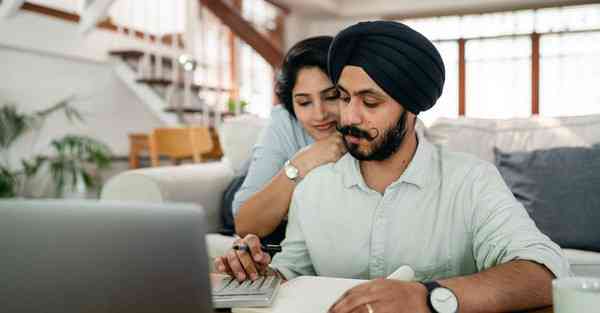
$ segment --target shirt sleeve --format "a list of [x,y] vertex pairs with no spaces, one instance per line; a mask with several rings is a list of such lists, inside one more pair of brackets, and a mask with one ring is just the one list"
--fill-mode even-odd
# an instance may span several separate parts
[[252,150],[252,155],[247,175],[242,185],[234,197],[232,206],[233,216],[237,216],[240,206],[252,196],[259,191],[271,180],[284,165],[285,161],[290,158],[289,152],[295,150],[293,146],[294,141],[291,128],[291,123],[287,122],[285,116],[281,114],[273,114],[270,121],[263,131],[257,143]]
[[289,213],[288,222],[285,239],[282,242],[282,251],[274,256],[271,265],[279,271],[289,280],[299,276],[315,276],[316,272],[312,263],[301,224],[299,213],[302,209],[299,204],[298,198],[302,198],[301,184],[294,193]]
[[534,222],[529,216],[522,204],[517,201],[506,185],[497,169],[489,163],[484,163],[476,172],[473,181],[472,196],[474,207],[472,220],[473,248],[476,263],[479,271],[514,260],[530,260],[544,265],[557,277],[571,276],[569,264],[560,247],[539,231]]

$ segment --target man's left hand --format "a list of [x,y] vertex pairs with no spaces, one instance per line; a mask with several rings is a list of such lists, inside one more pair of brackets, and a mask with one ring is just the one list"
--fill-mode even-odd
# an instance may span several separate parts
[[[415,282],[404,282],[395,280],[383,279],[376,279],[357,286],[349,290],[340,297],[332,306],[329,310],[329,313],[420,313],[430,313],[427,303],[427,290],[422,284]],[[366,305],[369,304],[371,311]]]

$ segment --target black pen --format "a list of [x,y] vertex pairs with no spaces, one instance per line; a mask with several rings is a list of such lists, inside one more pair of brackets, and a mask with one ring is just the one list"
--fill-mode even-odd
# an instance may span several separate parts
[[[264,252],[270,253],[281,252],[282,250],[281,245],[276,245],[268,244],[266,245],[261,245],[261,250]],[[249,246],[246,244],[234,244],[233,247],[234,250],[249,252]]]

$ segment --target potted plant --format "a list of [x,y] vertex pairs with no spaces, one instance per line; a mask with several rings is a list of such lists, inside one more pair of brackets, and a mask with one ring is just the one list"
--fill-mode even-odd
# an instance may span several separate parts
[[49,156],[39,155],[26,159],[20,159],[20,168],[15,168],[9,164],[9,148],[20,138],[29,132],[41,129],[44,122],[50,115],[59,111],[63,111],[70,121],[76,120],[83,121],[81,114],[69,103],[74,99],[70,97],[44,110],[28,114],[18,112],[15,105],[6,104],[0,107],[0,143],[3,158],[0,162],[0,197],[13,197],[23,195],[23,191],[26,181],[36,175],[43,166],[47,164],[56,188],[55,195],[61,197],[68,195],[82,197],[89,188],[98,186],[100,182],[98,170],[104,169],[110,166],[112,154],[108,146],[100,141],[87,136],[73,135],[68,135],[52,141],[51,146],[54,153]]
[[[243,100],[239,100],[229,99],[227,103],[227,105],[229,113],[235,114],[240,113],[245,113],[248,105],[248,102],[247,102]],[[237,108],[239,108],[239,112],[238,110]]]

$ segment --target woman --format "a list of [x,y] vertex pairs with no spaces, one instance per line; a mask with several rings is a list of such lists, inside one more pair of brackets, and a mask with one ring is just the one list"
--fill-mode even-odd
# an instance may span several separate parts
[[[336,131],[338,116],[338,93],[327,75],[327,53],[333,37],[321,36],[303,40],[294,45],[285,56],[281,72],[276,82],[275,91],[283,105],[275,107],[271,114],[271,120],[254,149],[247,177],[234,199],[233,206],[236,232],[242,237],[248,234],[255,234],[270,243],[279,243],[285,235],[285,221],[293,192],[297,183],[313,169],[328,162],[336,162],[346,151],[341,137]],[[296,179],[293,174],[295,168],[298,174]],[[284,167],[289,170],[287,176]]]

